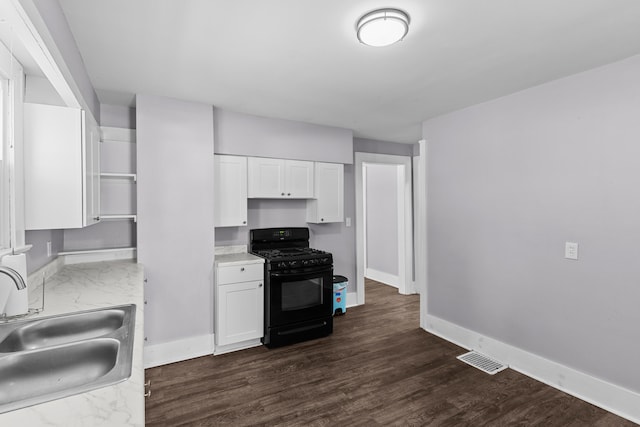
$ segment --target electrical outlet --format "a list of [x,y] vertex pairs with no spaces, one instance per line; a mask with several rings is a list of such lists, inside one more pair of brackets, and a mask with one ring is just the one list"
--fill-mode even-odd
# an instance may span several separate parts
[[346,217],[346,227],[351,227],[351,219],[350,217]]
[[52,255],[52,246],[51,241],[47,241],[46,245],[47,251],[47,257],[51,257]]
[[578,260],[578,243],[570,242],[565,242],[565,258],[567,259]]

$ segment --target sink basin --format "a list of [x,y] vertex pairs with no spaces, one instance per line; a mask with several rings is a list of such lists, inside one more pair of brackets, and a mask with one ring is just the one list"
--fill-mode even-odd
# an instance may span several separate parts
[[12,330],[0,343],[0,353],[4,353],[34,349],[104,336],[115,331],[123,326],[126,312],[125,307],[121,307],[88,312],[77,313],[63,316],[31,321]]
[[43,394],[57,393],[62,389],[81,387],[106,376],[115,366],[120,343],[113,339],[96,339],[52,348],[8,356],[0,366],[0,402],[20,401],[32,397],[35,390]]
[[0,413],[5,412],[115,384],[131,376],[135,319],[135,304],[9,323],[0,324],[0,387]]

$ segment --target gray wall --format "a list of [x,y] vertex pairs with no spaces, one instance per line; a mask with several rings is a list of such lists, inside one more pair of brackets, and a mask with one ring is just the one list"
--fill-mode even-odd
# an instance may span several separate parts
[[136,122],[135,118],[136,114],[135,108],[105,104],[101,104],[100,109],[100,126],[115,127],[129,129],[136,129]]
[[306,200],[282,200],[260,199],[248,199],[248,206],[247,227],[228,227],[216,228],[216,245],[220,246],[229,245],[248,245],[249,230],[253,228],[289,227],[306,227]]
[[138,224],[138,261],[145,265],[145,274],[148,280],[144,290],[148,304],[145,309],[145,333],[150,345],[212,334],[214,237],[213,217],[214,213],[213,134],[213,106],[148,95],[137,95],[137,124]]
[[413,149],[419,145],[413,144],[395,143],[383,141],[360,138],[354,138],[353,143],[353,152],[362,152],[380,154],[407,156],[411,157],[420,153]]
[[[34,246],[26,253],[27,267],[28,274],[30,274],[34,271],[55,259],[58,253],[63,250],[63,230],[34,230],[32,231],[26,231],[25,236],[26,244],[30,244]],[[46,244],[49,240],[52,244],[52,256],[47,256],[47,248]]]
[[216,153],[304,160],[310,160],[348,164],[353,163],[352,146],[352,138],[353,134],[351,130],[286,120],[267,118],[223,110],[215,108],[215,147]]
[[130,220],[102,220],[102,221],[89,227],[74,229],[64,229],[64,251],[103,249],[136,247],[136,226],[134,222]]
[[367,263],[365,267],[371,269],[394,276],[399,275],[398,260],[398,220],[397,207],[398,194],[397,181],[398,167],[394,165],[372,164],[365,164],[366,213],[366,241]]
[[[633,391],[640,392],[640,346],[639,333],[640,269],[640,198],[637,191],[640,180],[640,55],[622,61],[424,122],[423,135],[428,145],[428,313]],[[579,261],[563,259],[565,241],[579,242]]]

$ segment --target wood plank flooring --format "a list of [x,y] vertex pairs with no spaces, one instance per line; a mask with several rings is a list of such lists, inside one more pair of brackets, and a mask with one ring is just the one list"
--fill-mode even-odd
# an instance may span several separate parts
[[271,350],[260,347],[219,356],[209,356],[147,370],[146,375],[151,384],[152,396],[146,400],[146,418],[148,426],[245,426],[249,425],[318,426],[336,425],[355,426],[514,426],[634,426],[630,422],[509,369],[492,377],[457,360],[465,350],[419,329],[419,297],[399,295],[396,289],[371,281],[366,282],[366,305],[347,309],[346,315],[335,317],[334,333],[328,337]]

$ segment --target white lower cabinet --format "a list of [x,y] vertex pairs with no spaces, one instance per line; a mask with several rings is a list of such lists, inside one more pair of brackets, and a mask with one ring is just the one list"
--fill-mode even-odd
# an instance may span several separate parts
[[215,321],[215,354],[221,354],[226,352],[259,345],[259,339],[263,337],[264,325],[264,266],[262,262],[258,263],[254,262],[245,264],[235,263],[226,266],[224,262],[219,262],[216,268],[215,306],[216,310]]

